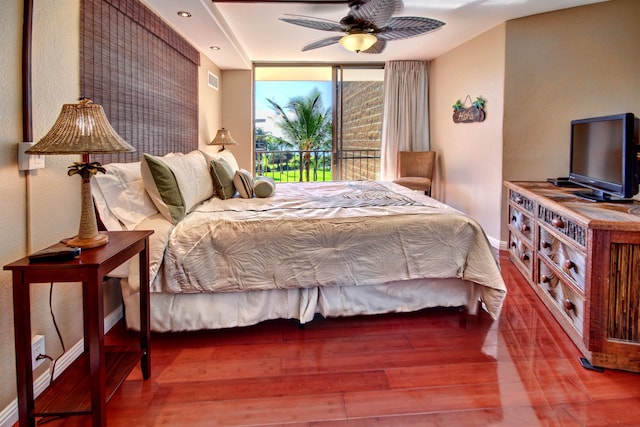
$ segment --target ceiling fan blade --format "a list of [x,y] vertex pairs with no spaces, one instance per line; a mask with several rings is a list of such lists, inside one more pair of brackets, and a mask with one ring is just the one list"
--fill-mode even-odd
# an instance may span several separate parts
[[[312,16],[306,15],[294,14],[284,13],[284,15],[289,17],[303,19],[303,20],[307,20],[322,21],[330,23],[338,23],[338,21],[333,20],[329,19]],[[293,0],[288,0],[291,1],[295,1]]]
[[305,51],[327,46],[338,43],[339,41],[343,36],[334,36],[336,37],[332,37],[320,40],[309,44],[305,46],[300,50]]
[[279,18],[279,20],[296,25],[319,30],[328,31],[332,31],[347,32],[349,28],[337,22],[326,20],[319,20],[315,18],[303,17],[296,18]]
[[383,40],[379,39],[373,46],[366,50],[359,53],[361,53],[378,54],[383,52],[387,44],[385,40]]
[[420,35],[437,29],[445,25],[445,23],[434,19],[419,17],[394,17],[389,20],[386,26],[380,29],[376,34],[377,38],[383,40],[395,40],[404,39]]
[[369,0],[365,2],[358,2],[350,8],[349,15],[359,21],[367,21],[380,28],[386,25],[391,18],[393,14],[399,12],[403,6],[402,0]]

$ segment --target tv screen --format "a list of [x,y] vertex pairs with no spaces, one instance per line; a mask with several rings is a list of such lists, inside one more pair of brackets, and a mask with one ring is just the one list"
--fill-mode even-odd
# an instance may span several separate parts
[[637,149],[634,138],[635,118],[632,113],[576,120],[571,122],[571,152],[570,181],[592,189],[590,192],[576,192],[577,195],[598,201],[616,201],[616,198],[629,198],[638,192],[638,184],[636,180]]
[[622,139],[622,119],[579,123],[574,125],[574,131],[573,172],[585,176],[621,185],[622,181],[622,156],[623,152]]

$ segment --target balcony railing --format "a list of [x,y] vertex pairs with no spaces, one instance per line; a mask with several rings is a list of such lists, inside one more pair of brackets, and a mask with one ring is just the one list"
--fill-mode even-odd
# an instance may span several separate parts
[[[334,153],[329,150],[309,150],[309,166],[308,181],[355,180],[379,180],[380,160],[380,149],[360,149],[358,150],[344,150]],[[296,182],[307,181],[307,172],[303,161],[302,168],[300,159],[305,157],[303,152],[289,150],[277,151],[255,150],[255,176],[271,176],[275,181],[284,182]]]

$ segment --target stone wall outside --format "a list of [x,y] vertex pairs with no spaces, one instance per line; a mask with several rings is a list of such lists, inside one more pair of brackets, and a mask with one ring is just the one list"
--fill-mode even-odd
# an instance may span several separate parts
[[346,158],[341,161],[341,176],[333,178],[350,180],[379,179],[379,151],[381,143],[384,89],[382,81],[360,82],[343,82],[343,104],[344,108],[342,120],[343,150],[347,156],[349,150],[376,150],[362,153],[366,158]]

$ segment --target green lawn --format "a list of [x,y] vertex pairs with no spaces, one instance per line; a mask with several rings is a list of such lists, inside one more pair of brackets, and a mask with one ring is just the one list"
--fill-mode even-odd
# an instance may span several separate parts
[[[281,171],[264,172],[261,176],[267,176],[272,177],[274,181],[281,182],[300,182],[300,171],[298,170]],[[310,170],[310,181],[332,181],[331,170],[318,170],[315,174],[314,178],[314,172]],[[304,180],[306,181],[306,175]]]

